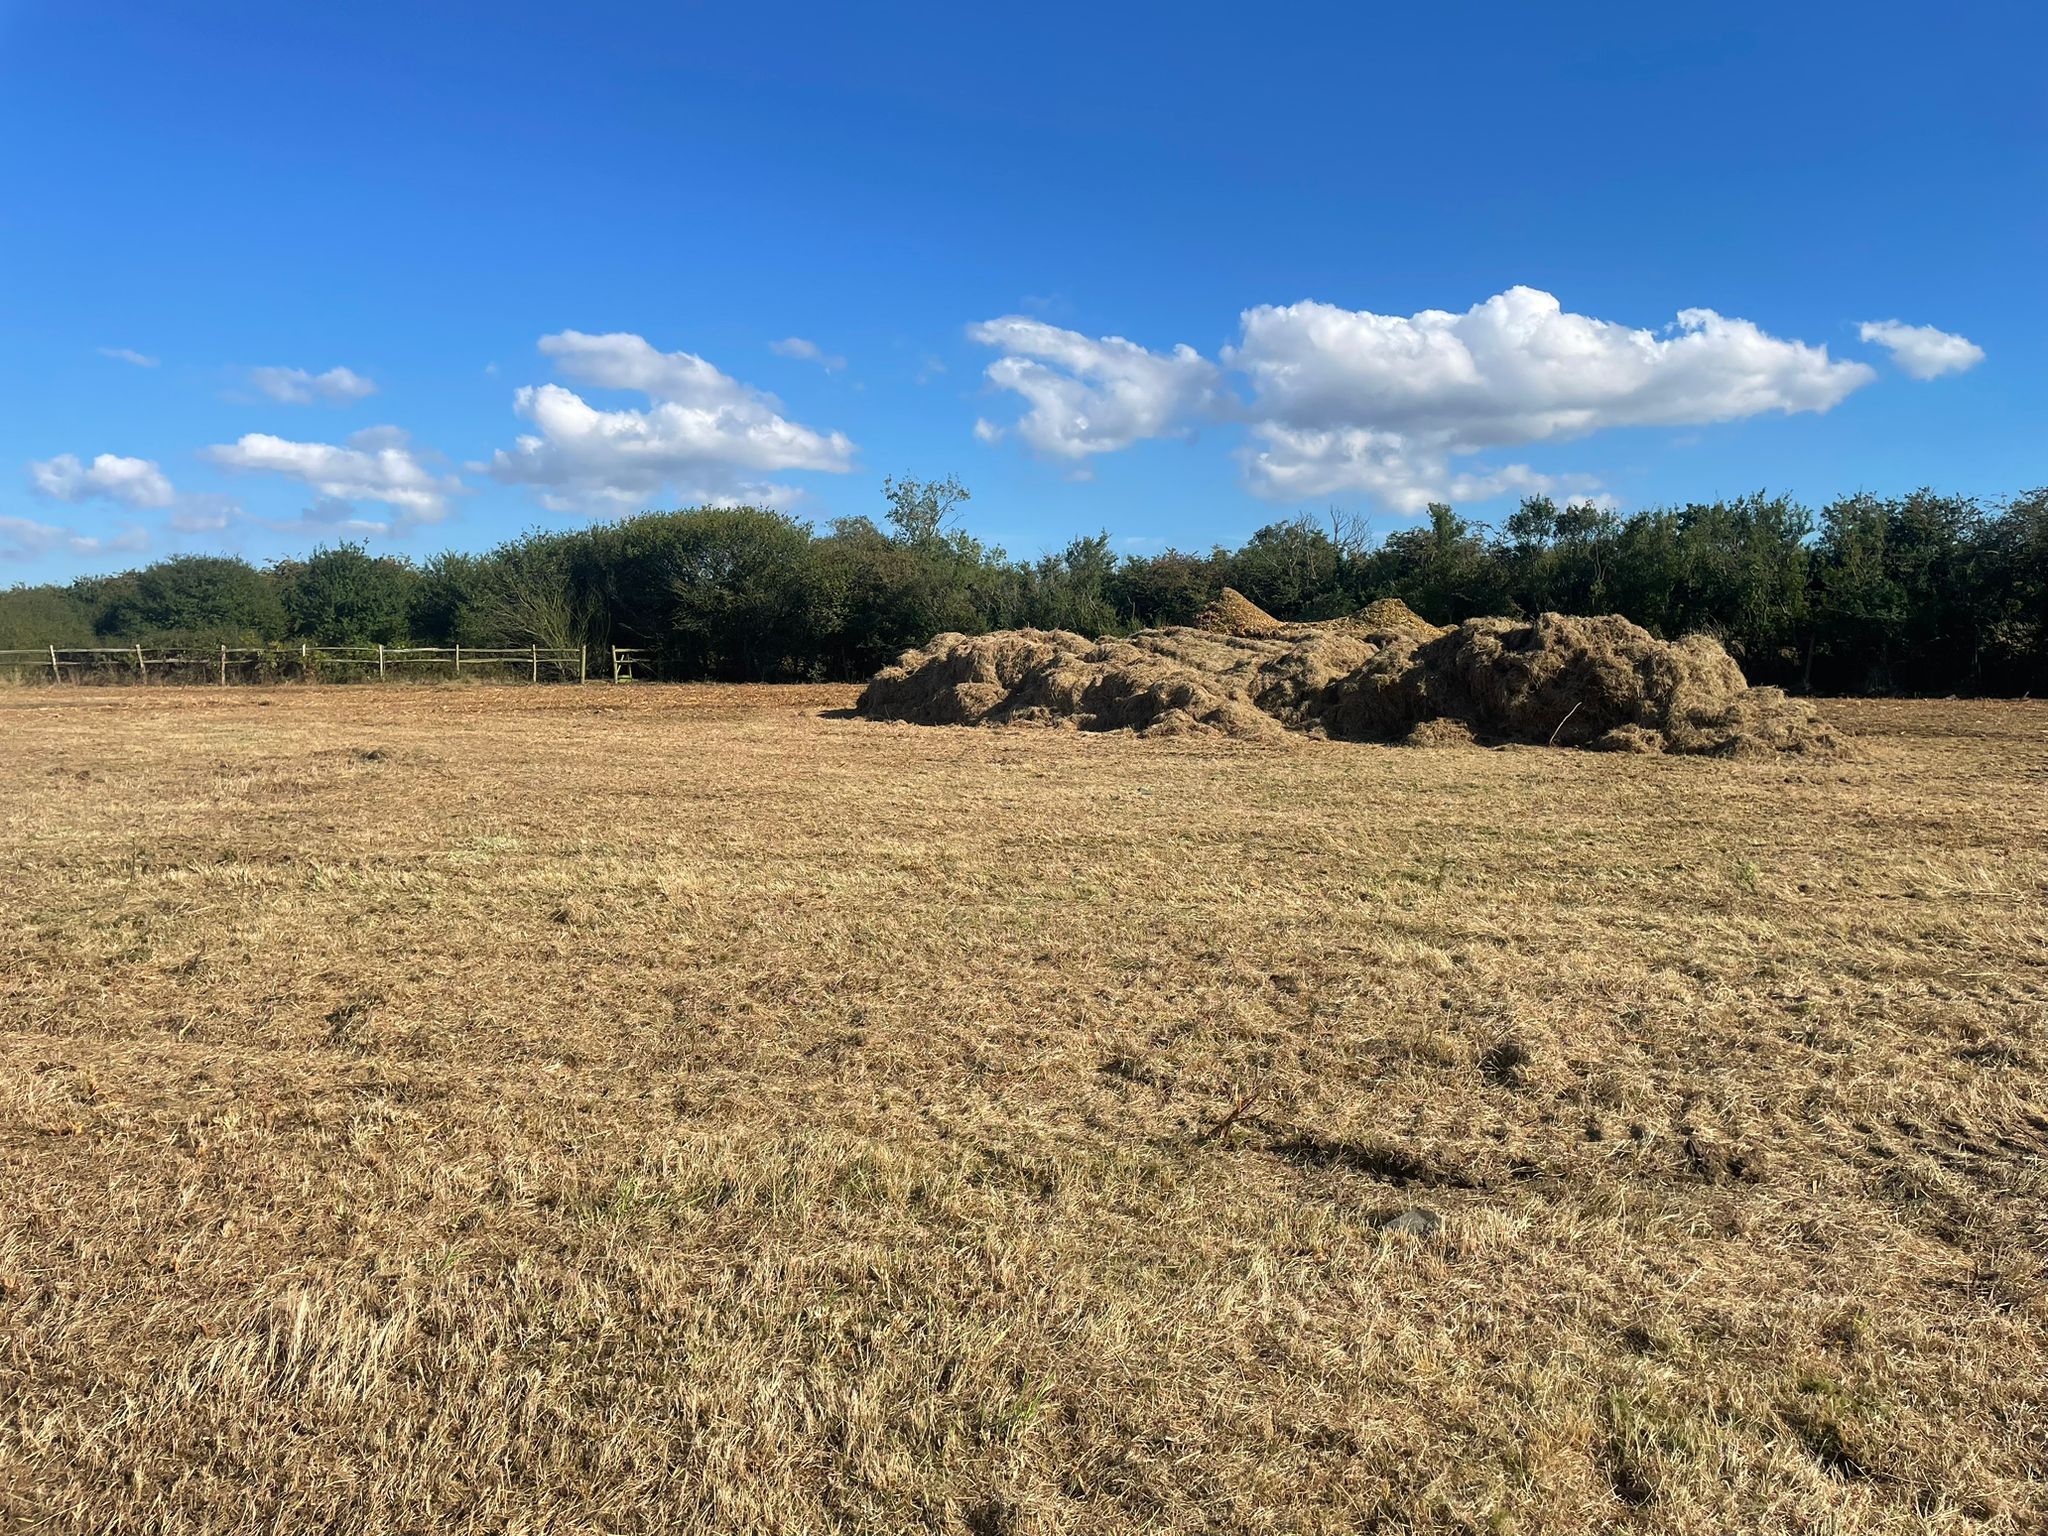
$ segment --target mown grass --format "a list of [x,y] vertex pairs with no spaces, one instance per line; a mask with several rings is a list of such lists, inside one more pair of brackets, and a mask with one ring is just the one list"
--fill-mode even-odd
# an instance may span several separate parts
[[8,693],[0,838],[0,1522],[36,1530],[1691,1531],[2030,1531],[2048,1525],[2048,707],[1945,703],[1834,706],[1868,745],[1848,764],[1762,763],[916,729],[830,717],[846,691],[587,688]]

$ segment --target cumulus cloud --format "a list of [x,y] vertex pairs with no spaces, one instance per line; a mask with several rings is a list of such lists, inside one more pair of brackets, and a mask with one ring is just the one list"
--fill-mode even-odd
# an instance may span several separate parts
[[1243,341],[1224,355],[1253,380],[1258,407],[1296,426],[1370,425],[1384,429],[1449,434],[1462,449],[1571,437],[1610,426],[1719,422],[1769,411],[1825,411],[1873,376],[1864,364],[1830,361],[1825,348],[1772,337],[1746,320],[1726,318],[1709,309],[1687,309],[1661,334],[1566,312],[1548,293],[1516,286],[1459,314],[1431,310],[1403,318],[1310,302],[1253,308],[1243,315]]
[[25,561],[55,552],[84,553],[139,550],[148,547],[148,534],[140,528],[127,529],[109,538],[81,534],[70,529],[15,516],[0,516],[0,561]]
[[[1142,439],[1179,434],[1215,404],[1220,378],[1217,366],[1184,344],[1162,355],[1120,337],[1093,338],[1024,316],[1011,315],[969,326],[968,338],[1004,353],[985,370],[994,385],[1018,394],[1028,407],[1014,428],[1018,437],[1035,450],[1053,458],[1076,461],[1129,446]],[[978,421],[975,434],[987,443],[1003,433],[996,423]]]
[[642,509],[671,492],[686,501],[788,503],[799,492],[755,477],[779,471],[808,470],[841,473],[850,469],[856,446],[841,432],[822,433],[787,419],[775,397],[743,384],[692,353],[660,351],[637,334],[564,332],[542,337],[538,348],[564,376],[583,385],[636,392],[648,398],[647,408],[601,409],[559,383],[523,387],[514,394],[514,411],[535,429],[492,457],[487,471],[501,482],[532,486],[550,510],[615,512]]
[[89,466],[68,452],[44,461],[29,462],[30,487],[40,496],[67,503],[104,498],[135,508],[163,508],[176,500],[176,491],[155,461],[103,453],[95,457]]
[[769,343],[769,350],[779,357],[815,362],[827,372],[839,371],[846,366],[846,358],[840,355],[827,353],[820,348],[818,344],[805,338],[793,336]]
[[101,356],[126,363],[140,368],[153,369],[160,365],[160,359],[125,347],[99,347],[98,351]]
[[[241,509],[228,497],[213,492],[179,493],[154,461],[106,454],[98,455],[88,466],[71,454],[29,464],[31,487],[41,496],[68,504],[102,499],[140,510],[167,511],[168,528],[181,533],[211,532],[225,528]],[[86,538],[69,546],[80,549],[131,549],[144,547],[149,536],[138,527],[108,540]]]
[[1567,312],[1551,294],[1517,286],[1459,313],[1427,309],[1411,316],[1384,315],[1314,302],[1256,307],[1242,315],[1242,340],[1223,355],[1250,380],[1256,447],[1246,462],[1255,491],[1283,498],[1358,490],[1410,511],[1429,501],[1553,488],[1555,482],[1522,465],[1458,468],[1454,461],[1489,450],[1572,439],[1612,427],[1718,423],[1768,412],[1824,412],[1876,376],[1865,364],[1830,359],[1825,347],[1774,337],[1754,324],[1701,308],[1682,310],[1673,325],[1656,332]]
[[[1703,308],[1682,310],[1671,325],[1655,331],[1567,312],[1552,294],[1517,286],[1462,311],[1387,315],[1312,301],[1245,310],[1238,344],[1221,349],[1220,367],[1185,345],[1157,354],[1116,336],[1098,339],[1015,315],[969,327],[969,337],[1005,353],[987,370],[990,381],[1021,396],[1028,407],[1012,429],[983,417],[975,423],[975,437],[991,444],[1010,432],[1050,457],[1078,461],[1222,416],[1244,421],[1252,436],[1244,462],[1253,491],[1279,500],[1359,492],[1404,511],[1432,501],[1535,492],[1592,493],[1598,483],[1584,476],[1551,476],[1520,463],[1484,464],[1476,456],[1628,426],[1704,425],[1768,413],[1824,412],[1876,377],[1869,365],[1830,357],[1826,347],[1773,336],[1753,323]],[[1222,387],[1227,371],[1239,377],[1250,398],[1240,401]]]
[[446,514],[449,498],[464,489],[457,477],[435,472],[396,428],[381,428],[357,435],[348,446],[294,441],[263,433],[247,433],[234,443],[205,448],[204,458],[230,470],[272,473],[298,480],[323,497],[345,502],[371,501],[393,507],[405,523],[435,522]]
[[1416,513],[1433,501],[1474,502],[1508,494],[1590,494],[1596,483],[1585,477],[1554,477],[1517,463],[1493,469],[1452,470],[1448,449],[1399,434],[1360,428],[1296,430],[1275,422],[1261,422],[1252,427],[1259,446],[1245,457],[1253,489],[1263,497],[1284,500],[1357,492],[1398,511]]
[[1912,326],[1895,319],[1862,323],[1859,327],[1860,340],[1885,347],[1901,369],[1914,379],[1929,380],[1948,374],[1966,371],[1985,359],[1984,350],[1961,335],[1944,332],[1932,326]]
[[372,380],[345,367],[337,366],[317,375],[303,369],[284,367],[260,367],[250,370],[249,383],[268,398],[287,404],[349,404],[375,393],[376,387]]

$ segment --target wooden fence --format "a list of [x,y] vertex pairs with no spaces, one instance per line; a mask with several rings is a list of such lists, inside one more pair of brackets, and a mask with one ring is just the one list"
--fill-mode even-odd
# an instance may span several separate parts
[[[140,644],[122,647],[60,647],[0,649],[0,669],[53,682],[148,680],[152,674],[209,677],[221,687],[234,682],[352,680],[430,675],[439,670],[449,676],[518,677],[539,684],[545,671],[552,681],[589,681],[589,647],[492,647],[290,646],[145,647]],[[642,648],[610,647],[613,683],[635,682],[635,668],[650,665],[651,653]]]

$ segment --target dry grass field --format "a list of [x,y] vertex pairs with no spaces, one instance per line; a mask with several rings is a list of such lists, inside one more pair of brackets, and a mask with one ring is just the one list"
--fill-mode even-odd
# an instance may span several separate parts
[[920,728],[836,717],[853,690],[593,688],[11,689],[0,712],[0,1527],[47,1532],[1579,1532],[2034,1532],[2048,1527],[2048,705],[1928,702],[1829,706],[1864,747],[1850,762],[1753,762]]

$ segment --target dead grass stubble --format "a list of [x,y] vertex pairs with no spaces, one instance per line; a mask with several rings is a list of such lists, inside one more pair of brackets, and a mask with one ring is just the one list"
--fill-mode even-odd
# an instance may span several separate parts
[[1589,1531],[2014,1532],[2048,1527],[2044,1157],[2048,1144],[2048,709],[2038,704],[1829,706],[1866,746],[1846,763],[1461,750],[923,729],[824,717],[850,690],[400,689],[10,693],[0,788],[0,1527],[42,1531]]

